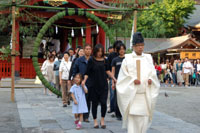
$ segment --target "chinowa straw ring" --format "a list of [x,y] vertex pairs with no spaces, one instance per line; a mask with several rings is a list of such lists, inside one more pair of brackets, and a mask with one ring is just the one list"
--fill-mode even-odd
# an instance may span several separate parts
[[96,22],[99,26],[103,28],[106,34],[109,38],[111,44],[113,44],[114,40],[114,38],[111,33],[111,32],[106,24],[99,18],[93,14],[90,13],[85,10],[79,10],[78,8],[72,9],[67,9],[66,7],[66,10],[58,13],[49,19],[44,25],[38,34],[35,42],[34,43],[34,47],[32,55],[33,57],[32,59],[33,65],[37,75],[45,87],[47,88],[55,94],[59,96],[62,96],[61,92],[56,89],[51,85],[50,84],[44,77],[41,72],[38,61],[38,49],[40,45],[42,39],[44,35],[50,26],[56,21],[62,18],[67,15],[68,16],[76,15],[80,16],[84,16],[91,19]]

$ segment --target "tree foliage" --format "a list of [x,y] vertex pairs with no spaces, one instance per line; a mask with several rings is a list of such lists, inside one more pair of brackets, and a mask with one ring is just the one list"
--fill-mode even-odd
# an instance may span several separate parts
[[0,60],[8,60],[10,56],[11,52],[10,45],[7,46],[2,48],[0,48],[0,54],[1,52],[0,56]]
[[184,24],[186,19],[188,19],[190,14],[192,13],[195,8],[194,7],[195,1],[193,0],[163,0],[163,1],[152,4],[149,8],[151,10],[141,12],[141,13],[138,18],[138,31],[142,32],[145,37],[171,37],[177,36]]

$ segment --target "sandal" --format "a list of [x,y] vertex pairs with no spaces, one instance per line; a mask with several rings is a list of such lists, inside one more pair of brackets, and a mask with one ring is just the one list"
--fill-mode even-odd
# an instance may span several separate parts
[[101,122],[100,125],[102,129],[106,129],[106,125],[101,125]]
[[99,125],[94,126],[95,129],[98,129],[99,127]]

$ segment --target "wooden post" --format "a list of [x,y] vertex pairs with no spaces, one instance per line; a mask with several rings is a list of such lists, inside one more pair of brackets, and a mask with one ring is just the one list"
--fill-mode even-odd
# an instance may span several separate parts
[[136,64],[137,72],[137,80],[140,80],[141,79],[141,75],[140,70],[141,69],[140,66],[140,60],[136,60]]
[[72,47],[75,51],[76,47],[76,39],[78,38],[74,37],[72,39]]
[[83,38],[81,34],[79,34],[78,39],[78,44],[79,46],[83,46]]
[[[15,13],[16,7],[14,6],[12,6],[12,46],[11,57],[12,55],[11,60],[11,66],[12,64],[11,69],[11,101],[13,102],[15,101],[14,94],[15,93],[14,91],[15,85],[14,87],[15,77],[15,54],[16,56],[15,46],[16,41],[15,28],[16,26],[15,21],[16,23],[15,18]],[[12,0],[13,4],[17,2],[14,0]]]
[[86,31],[86,44],[88,44],[92,45],[92,40],[91,33],[91,29],[90,24],[86,23],[86,28],[87,26]]
[[[135,10],[134,13],[134,33],[137,32],[137,10]],[[138,0],[135,0],[135,3],[138,8]]]
[[19,22],[17,19],[15,22],[15,40],[16,38],[15,45],[15,54],[16,52],[15,61],[15,79],[16,77],[15,81],[17,78],[20,78],[20,40],[19,29],[20,27],[19,26]]

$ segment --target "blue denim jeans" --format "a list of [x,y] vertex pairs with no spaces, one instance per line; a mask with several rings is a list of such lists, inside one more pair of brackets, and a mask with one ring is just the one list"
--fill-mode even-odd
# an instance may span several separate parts
[[173,81],[174,84],[177,84],[177,78],[175,73],[172,73]]

